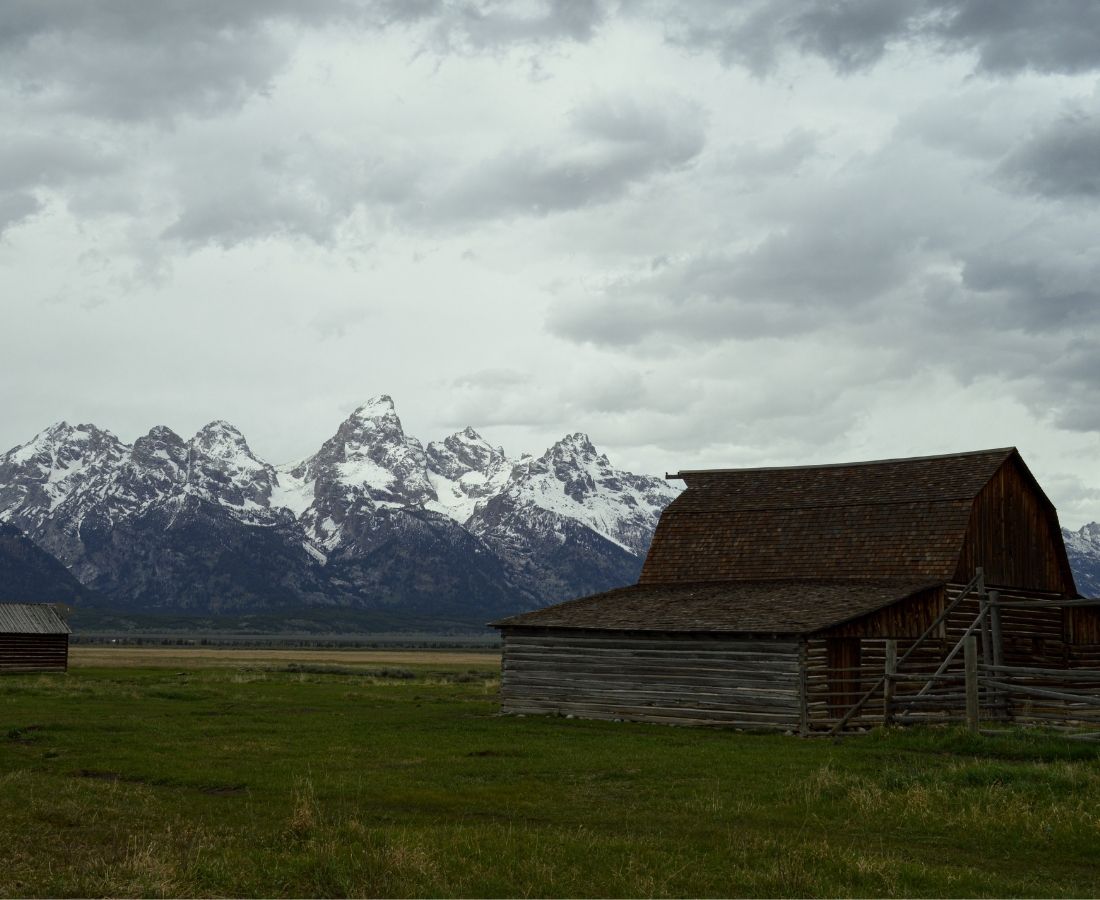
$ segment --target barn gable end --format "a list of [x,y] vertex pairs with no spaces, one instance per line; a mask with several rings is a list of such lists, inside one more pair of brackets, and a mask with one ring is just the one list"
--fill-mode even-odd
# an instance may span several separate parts
[[1073,596],[1077,594],[1055,509],[1018,453],[1014,451],[991,476],[974,500],[953,580],[966,583],[979,565],[985,570],[986,583]]

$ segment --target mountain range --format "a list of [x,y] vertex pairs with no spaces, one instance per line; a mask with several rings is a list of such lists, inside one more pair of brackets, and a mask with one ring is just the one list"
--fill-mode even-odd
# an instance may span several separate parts
[[[244,614],[369,613],[389,623],[481,623],[491,618],[630,583],[636,580],[660,513],[679,491],[665,480],[618,470],[581,432],[565,436],[539,456],[511,458],[470,427],[427,445],[405,433],[391,398],[383,394],[361,406],[308,458],[278,467],[257,458],[239,430],[223,420],[209,423],[188,440],[159,425],[129,445],[96,425],[58,423],[0,457],[0,582],[7,599],[56,600],[131,613],[234,617]],[[1100,596],[1100,523],[1062,531],[1080,592]]]
[[378,610],[401,616],[471,623],[632,582],[637,575],[660,513],[679,490],[663,479],[617,470],[583,433],[567,435],[539,456],[510,457],[469,428],[427,445],[405,433],[391,398],[383,394],[355,410],[311,457],[279,467],[258,459],[239,430],[225,421],[213,421],[188,440],[159,425],[129,445],[96,425],[56,424],[0,457],[0,522],[21,532],[72,575],[82,591],[71,600],[125,611],[223,615],[322,608]]

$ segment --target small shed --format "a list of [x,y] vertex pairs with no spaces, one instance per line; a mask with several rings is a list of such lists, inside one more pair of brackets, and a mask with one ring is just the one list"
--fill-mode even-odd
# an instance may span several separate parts
[[0,603],[0,673],[44,671],[66,671],[68,659],[68,641],[71,630],[52,605],[41,604]]
[[502,704],[504,712],[807,731],[834,724],[874,676],[882,673],[886,654],[914,648],[930,665],[947,655],[980,601],[965,592],[976,576],[1007,598],[1042,601],[1039,608],[1005,610],[1000,638],[1007,663],[1067,667],[1100,659],[1100,608],[1049,604],[1078,597],[1055,510],[1014,447],[940,456],[818,466],[679,472],[687,488],[662,514],[638,583],[493,622],[503,636]]

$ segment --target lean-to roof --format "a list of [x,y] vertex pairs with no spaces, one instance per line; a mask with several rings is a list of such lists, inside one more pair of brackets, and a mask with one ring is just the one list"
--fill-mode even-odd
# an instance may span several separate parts
[[803,581],[768,581],[764,582],[715,582],[672,584],[639,584],[578,599],[490,623],[495,627],[522,627],[637,631],[766,634],[807,634],[864,615],[938,585],[930,582],[866,581],[807,582]]
[[0,603],[0,634],[68,634],[72,631],[51,605],[43,604]]

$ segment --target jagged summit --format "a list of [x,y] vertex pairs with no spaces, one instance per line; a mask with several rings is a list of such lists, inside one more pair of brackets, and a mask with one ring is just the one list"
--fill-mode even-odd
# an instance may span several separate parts
[[381,394],[368,400],[352,412],[348,419],[371,421],[383,418],[396,417],[395,403],[389,394]]
[[573,450],[586,454],[596,455],[597,451],[590,439],[588,434],[583,432],[575,432],[565,436],[558,441],[550,448],[550,452],[557,448]]
[[254,455],[243,433],[237,428],[224,420],[215,420],[202,427],[190,441],[192,448],[206,456],[247,461],[262,465]]

